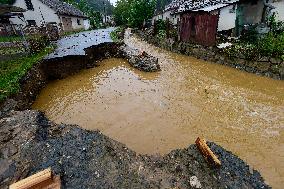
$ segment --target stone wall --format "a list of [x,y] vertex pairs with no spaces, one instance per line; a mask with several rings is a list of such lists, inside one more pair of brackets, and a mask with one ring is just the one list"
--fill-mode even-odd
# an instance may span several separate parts
[[137,35],[148,42],[158,47],[177,53],[185,54],[186,55],[195,57],[199,59],[232,67],[248,72],[256,74],[273,78],[273,79],[284,80],[284,61],[277,59],[264,57],[254,61],[250,60],[247,60],[243,57],[241,55],[233,57],[230,57],[224,53],[216,47],[207,47],[199,45],[183,42],[177,42],[173,43],[171,39],[167,39],[162,41],[155,37],[147,33],[142,32],[137,30]]

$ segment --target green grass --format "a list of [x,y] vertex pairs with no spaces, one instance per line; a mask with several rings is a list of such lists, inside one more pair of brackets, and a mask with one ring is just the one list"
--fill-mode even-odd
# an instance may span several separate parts
[[10,42],[23,41],[24,39],[22,37],[18,36],[11,36],[7,37],[3,36],[0,36],[0,42]]
[[37,63],[41,60],[48,54],[53,51],[54,47],[46,47],[44,50],[37,54],[26,56],[15,60],[7,61],[0,61],[0,102],[4,100],[7,97],[18,92],[20,88],[20,84],[19,82],[22,77]]

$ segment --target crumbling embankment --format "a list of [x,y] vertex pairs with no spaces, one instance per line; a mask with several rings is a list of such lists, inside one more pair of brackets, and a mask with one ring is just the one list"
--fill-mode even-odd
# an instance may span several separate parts
[[123,58],[127,59],[132,66],[140,70],[150,72],[159,71],[160,67],[157,59],[145,53],[141,54],[137,49],[133,49],[129,47],[122,43],[105,42],[84,49],[86,55],[67,55],[63,57],[54,57],[48,58],[43,60],[37,64],[20,80],[20,84],[21,88],[19,92],[15,95],[1,104],[0,103],[1,111],[0,116],[11,110],[22,110],[29,109],[39,93],[45,86],[49,80],[61,79],[76,73],[81,70],[91,68],[97,66],[97,62],[107,58]]
[[77,126],[60,124],[58,125],[50,122],[41,112],[28,110],[19,112],[15,111],[11,112],[4,118],[0,120],[0,168],[0,188],[8,188],[8,185],[18,180],[26,177],[50,166],[55,173],[61,176],[62,182],[62,188],[171,188],[269,188],[263,181],[259,173],[251,168],[236,156],[217,145],[213,143],[208,143],[214,153],[218,156],[222,163],[221,168],[214,168],[210,167],[199,152],[195,145],[191,145],[186,149],[173,151],[167,155],[163,156],[156,156],[138,155],[124,145],[105,136],[98,131],[88,131],[81,129]]

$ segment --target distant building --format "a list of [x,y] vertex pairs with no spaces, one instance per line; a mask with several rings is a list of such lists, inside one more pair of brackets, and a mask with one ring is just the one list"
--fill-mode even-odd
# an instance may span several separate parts
[[67,3],[57,0],[16,0],[13,5],[28,10],[23,13],[25,20],[14,18],[10,20],[15,24],[21,24],[25,26],[28,25],[34,25],[39,26],[49,24],[49,23],[56,24],[61,27],[65,31],[70,31],[84,29],[89,29],[90,25],[89,19],[79,10],[73,6]]
[[154,24],[155,21],[160,20],[165,20],[163,21],[169,20],[172,24],[177,25],[179,23],[180,19],[180,15],[177,11],[179,7],[184,1],[185,0],[173,0],[170,4],[166,6],[164,10],[160,11],[156,11],[152,20],[152,24]]
[[106,15],[102,14],[103,22],[103,23],[108,24],[113,24],[114,23],[114,19],[112,15]]

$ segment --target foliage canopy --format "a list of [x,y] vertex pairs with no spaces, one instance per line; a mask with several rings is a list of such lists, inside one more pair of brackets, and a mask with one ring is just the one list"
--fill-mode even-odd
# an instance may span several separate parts
[[119,0],[117,3],[116,7],[114,9],[114,16],[115,22],[119,25],[128,25],[132,27],[141,27],[143,24],[143,22],[149,19],[153,16],[156,5],[156,0]]

